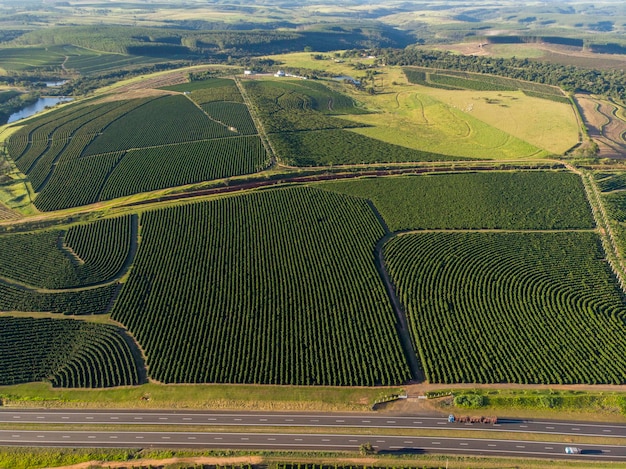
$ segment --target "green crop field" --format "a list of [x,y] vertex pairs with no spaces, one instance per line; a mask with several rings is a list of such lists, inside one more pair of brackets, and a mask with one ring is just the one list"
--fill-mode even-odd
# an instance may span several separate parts
[[[31,120],[8,138],[7,147],[10,156],[22,172],[27,175],[37,195],[35,205],[39,210],[50,211],[85,205],[122,196],[261,171],[269,165],[269,158],[257,134],[257,130],[246,105],[233,81],[224,79],[193,83],[211,91],[228,91],[227,96],[234,101],[206,101],[201,106],[182,95],[123,100],[90,100],[83,103],[74,103],[59,110]],[[198,93],[206,89],[198,87]]]
[[239,174],[247,174],[263,170],[268,164],[267,154],[258,136],[248,136],[188,143],[184,144],[129,151],[108,177],[99,196],[99,200],[107,200],[132,194],[227,177]]
[[115,295],[120,285],[116,283],[98,288],[77,290],[59,290],[55,292],[42,292],[35,290],[0,282],[0,311],[50,312],[77,315],[98,314],[107,312]]
[[388,143],[342,129],[332,129],[334,130],[310,131],[272,134],[270,138],[272,146],[281,157],[284,162],[298,166],[320,166],[325,165],[398,162],[439,161],[465,159],[420,151]]
[[66,231],[46,231],[33,233],[0,235],[0,278],[21,282],[35,288],[60,289],[102,283],[114,277],[121,269],[129,254],[133,229],[131,215],[112,219],[105,219],[85,225],[74,225]]
[[552,229],[593,228],[594,223],[580,178],[576,175],[564,172],[484,172],[471,174],[453,174],[361,179],[357,180],[322,183],[319,187],[371,200],[385,221],[391,231],[423,229]]
[[78,388],[96,388],[129,385],[136,385],[140,383],[140,373],[130,347],[124,337],[125,332],[119,328],[107,325],[67,319],[0,317],[0,385],[6,385],[43,380],[51,382],[54,387]]
[[180,382],[357,385],[392,384],[404,382],[410,375],[394,326],[395,318],[381,280],[374,266],[373,249],[384,232],[369,205],[361,199],[310,188],[294,188],[267,191],[148,212],[141,216],[142,240],[130,277],[123,287],[112,311],[112,317],[127,326],[145,350],[151,377],[165,383]]
[[226,126],[209,119],[205,114],[188,99],[180,95],[157,98],[137,107],[109,125],[107,131],[98,136],[84,151],[84,156],[106,153],[123,150],[223,137],[238,135]]
[[357,127],[362,125],[330,115],[336,114],[344,115],[349,113],[356,114],[363,113],[360,109],[355,107],[355,103],[348,98],[327,88],[325,92],[318,88],[314,89],[289,79],[284,81],[262,80],[247,80],[243,82],[244,86],[265,126],[267,132],[272,133]]
[[408,314],[415,343],[427,380],[437,383],[469,382],[552,383],[604,383],[623,384],[626,380],[626,308],[623,295],[606,264],[597,234],[587,232],[564,232],[560,233],[431,233],[403,235],[390,240],[385,247],[385,258],[391,276],[397,286],[398,295]]

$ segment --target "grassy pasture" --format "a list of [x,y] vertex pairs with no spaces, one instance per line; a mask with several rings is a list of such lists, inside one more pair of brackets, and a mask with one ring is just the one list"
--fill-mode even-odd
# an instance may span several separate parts
[[432,96],[430,88],[415,86],[410,89],[405,88],[400,92],[381,95],[371,100],[382,112],[377,114],[346,116],[346,119],[369,126],[353,130],[358,133],[390,143],[396,144],[423,151],[453,156],[486,159],[505,159],[545,157],[548,153],[536,146],[484,122],[465,110],[454,107]]
[[519,91],[498,92],[494,91],[474,91],[456,90],[450,91],[433,88],[426,92],[429,96],[442,102],[452,108],[460,110],[500,130],[534,146],[555,154],[562,154],[578,143],[578,125],[572,105],[554,102],[528,96]]
[[60,68],[65,58],[58,50],[41,47],[29,47],[27,48],[0,48],[0,68],[6,71],[20,72],[37,68],[48,67]]

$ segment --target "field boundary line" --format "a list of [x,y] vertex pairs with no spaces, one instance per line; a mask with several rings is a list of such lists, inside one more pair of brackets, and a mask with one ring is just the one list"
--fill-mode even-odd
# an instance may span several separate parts
[[257,130],[262,143],[270,157],[270,163],[267,169],[270,169],[278,163],[278,158],[261,120],[258,116],[255,108],[246,92],[245,88],[237,77],[232,77],[242,97]]
[[623,262],[620,256],[614,234],[599,189],[592,176],[582,169],[579,169],[568,163],[562,163],[571,171],[580,176],[594,217],[605,254],[609,265],[614,274],[623,293],[626,294],[626,284],[624,280],[626,276],[626,270]]

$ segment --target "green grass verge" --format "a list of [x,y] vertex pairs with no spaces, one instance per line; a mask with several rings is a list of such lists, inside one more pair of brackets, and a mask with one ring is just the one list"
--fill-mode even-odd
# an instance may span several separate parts
[[76,408],[157,408],[165,409],[176,408],[222,409],[277,410],[309,410],[365,411],[370,410],[373,404],[388,395],[402,393],[401,388],[383,387],[371,388],[349,387],[266,386],[258,385],[164,385],[152,383],[134,387],[126,387],[103,390],[71,389],[58,389],[44,383],[31,383],[20,385],[0,387],[0,400],[6,406]]
[[[356,453],[292,452],[252,452],[223,450],[203,451],[181,450],[111,450],[35,448],[2,448],[0,452],[0,467],[10,467],[14,469],[37,469],[45,467],[56,467],[91,461],[89,467],[94,469],[118,467],[129,469],[149,467],[188,469],[200,467],[219,467],[240,468],[263,467],[269,469],[275,469],[308,465],[312,468],[333,467],[339,469],[361,467],[386,469],[396,467],[423,469],[434,469],[446,467],[447,469],[490,468],[542,469],[546,468],[546,460],[534,459],[480,457],[440,455],[410,455],[394,456],[380,455],[360,456]],[[616,464],[611,462],[569,461],[550,460],[550,469],[561,469],[584,468],[589,469],[616,468]]]
[[571,390],[539,389],[512,389],[498,390],[482,388],[472,388],[451,390],[444,388],[427,393],[432,397],[442,396],[436,402],[435,406],[442,411],[449,411],[474,415],[480,415],[492,414],[505,417],[551,419],[573,419],[591,421],[623,421],[626,417],[626,393],[609,391],[600,392]]

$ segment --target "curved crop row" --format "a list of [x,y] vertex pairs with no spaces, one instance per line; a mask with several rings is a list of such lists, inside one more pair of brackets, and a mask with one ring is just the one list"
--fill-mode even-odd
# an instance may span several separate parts
[[388,270],[397,288],[398,295],[407,312],[426,378],[433,383],[473,382],[478,383],[510,382],[515,383],[605,383],[622,384],[626,382],[626,311],[623,296],[603,258],[603,253],[597,234],[589,232],[564,232],[560,233],[430,233],[403,235],[390,240],[384,249]]
[[84,225],[73,226],[65,233],[61,230],[19,234],[0,235],[0,276],[40,288],[57,289],[83,286],[103,282],[111,278],[120,270],[128,255],[131,244],[131,215],[112,219],[101,220]]
[[27,318],[0,317],[0,385],[6,385],[45,380],[51,382],[54,387],[85,387],[96,388],[140,384],[139,371],[130,347],[122,335],[122,331],[112,326],[75,320],[45,318],[41,319]]
[[99,314],[107,311],[120,285],[116,284],[87,290],[52,293],[39,293],[34,291],[26,290],[0,283],[0,311],[50,312],[76,315],[93,314]]

